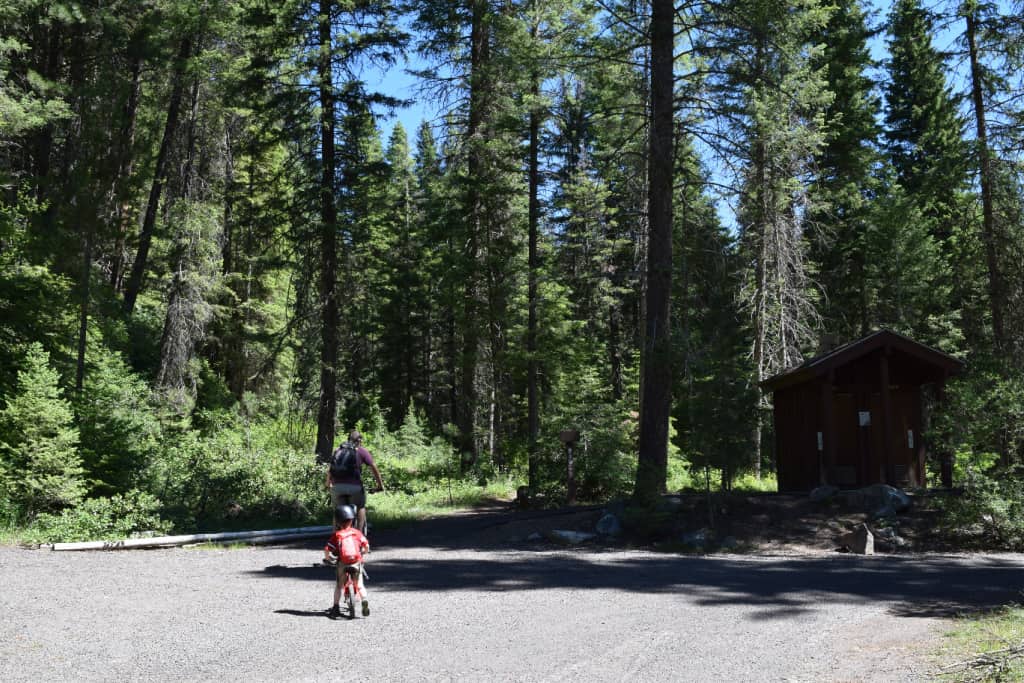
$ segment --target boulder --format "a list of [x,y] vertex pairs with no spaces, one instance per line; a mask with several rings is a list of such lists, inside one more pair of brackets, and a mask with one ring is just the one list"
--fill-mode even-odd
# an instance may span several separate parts
[[727,536],[721,541],[720,547],[724,550],[734,550],[739,547],[739,542],[735,537],[731,536]]
[[846,493],[847,502],[853,505],[859,506],[867,510],[880,510],[889,505],[896,514],[908,510],[912,503],[910,497],[902,490],[886,484],[875,484],[864,488]]
[[900,536],[895,528],[891,527],[883,527],[875,530],[876,542],[876,546],[884,550],[893,551],[906,547],[908,544],[907,540]]
[[596,538],[596,534],[592,533],[569,530],[552,530],[549,535],[554,540],[571,544],[578,544]]
[[838,542],[839,547],[853,553],[857,554],[874,555],[874,536],[865,523],[861,524],[852,531],[839,537]]
[[685,546],[702,550],[714,534],[708,529],[700,529],[695,531],[684,533],[680,539],[681,543]]
[[617,516],[609,512],[604,514],[597,523],[596,530],[599,535],[614,537],[621,535],[622,531],[622,526]]
[[812,490],[809,495],[811,502],[818,503],[824,502],[835,496],[839,491],[838,487],[830,485],[823,485]]

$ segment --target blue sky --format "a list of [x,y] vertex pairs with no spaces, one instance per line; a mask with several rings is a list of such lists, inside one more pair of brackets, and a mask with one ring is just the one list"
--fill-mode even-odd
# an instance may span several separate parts
[[[411,49],[405,61],[400,61],[382,73],[378,71],[367,73],[367,87],[401,99],[412,100],[412,104],[379,121],[385,143],[395,123],[399,120],[405,128],[410,140],[414,140],[417,128],[424,119],[433,120],[440,111],[416,91],[417,79],[407,73],[407,68],[424,66]],[[866,0],[865,7],[871,13],[871,24],[876,25],[884,21],[892,4],[891,0]],[[956,33],[963,29],[957,22],[951,28],[936,34],[933,43],[939,50],[952,50],[956,48],[955,41]],[[879,61],[887,58],[886,35],[881,34],[871,42],[872,57]],[[950,3],[937,0],[925,0],[925,6],[936,10]],[[1001,0],[1000,5],[1006,7],[1006,0]],[[877,78],[883,75],[879,72],[873,75]],[[952,83],[955,88],[960,83]]]

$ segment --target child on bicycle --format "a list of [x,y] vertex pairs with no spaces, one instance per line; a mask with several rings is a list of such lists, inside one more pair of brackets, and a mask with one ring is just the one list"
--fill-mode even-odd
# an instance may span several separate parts
[[333,618],[338,617],[341,613],[339,605],[343,587],[346,580],[346,570],[354,573],[357,592],[361,602],[363,616],[369,616],[369,606],[362,573],[363,554],[369,551],[369,545],[366,537],[352,525],[356,515],[353,505],[337,505],[334,514],[334,532],[324,549],[324,564],[337,565],[337,577],[332,606],[328,614]]

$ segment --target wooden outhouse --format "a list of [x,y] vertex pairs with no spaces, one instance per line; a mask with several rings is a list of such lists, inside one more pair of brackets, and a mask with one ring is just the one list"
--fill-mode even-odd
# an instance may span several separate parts
[[882,482],[896,486],[925,486],[925,445],[921,435],[924,424],[922,386],[934,385],[940,398],[946,379],[964,367],[960,360],[886,329],[830,350],[762,383],[762,388],[773,393],[775,449],[779,491],[806,491],[825,483],[848,489]]

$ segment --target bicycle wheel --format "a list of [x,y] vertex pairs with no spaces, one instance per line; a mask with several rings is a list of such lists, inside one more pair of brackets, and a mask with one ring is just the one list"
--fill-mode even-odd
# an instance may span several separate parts
[[346,605],[348,612],[348,619],[354,619],[356,614],[355,609],[355,589],[353,585],[349,584],[346,588]]

